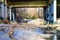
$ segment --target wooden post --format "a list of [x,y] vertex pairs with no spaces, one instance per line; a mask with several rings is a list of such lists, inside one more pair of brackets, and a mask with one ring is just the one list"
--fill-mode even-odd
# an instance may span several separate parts
[[56,22],[56,12],[57,14],[56,10],[58,10],[56,8],[57,4],[57,0],[54,0],[53,3],[54,9],[53,7],[54,13],[53,11],[54,15],[54,22]]
[[4,4],[3,2],[1,8],[2,6],[2,16],[4,20]]
[[13,21],[15,20],[14,16],[15,17],[13,12]]
[[7,19],[7,6],[5,4],[4,9],[4,18]]
[[9,8],[10,16],[10,22],[11,20],[11,7]]

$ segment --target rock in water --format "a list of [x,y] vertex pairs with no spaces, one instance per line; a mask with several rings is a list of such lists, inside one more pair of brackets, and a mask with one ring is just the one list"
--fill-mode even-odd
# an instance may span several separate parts
[[33,33],[33,32],[25,30],[20,30],[16,29],[14,32],[13,36],[18,40],[33,40],[35,35],[37,35]]
[[[41,38],[37,33],[30,30],[26,30],[18,29],[14,29],[13,37],[17,40],[46,40],[43,38]],[[37,37],[39,36],[39,38]]]
[[34,31],[38,34],[44,34],[44,31],[40,28],[35,28]]
[[10,36],[2,31],[0,31],[0,40],[10,40],[12,39],[8,37]]

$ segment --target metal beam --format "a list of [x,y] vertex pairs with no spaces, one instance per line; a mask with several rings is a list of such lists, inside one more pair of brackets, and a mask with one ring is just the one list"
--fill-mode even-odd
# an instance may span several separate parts
[[4,3],[7,7],[7,0],[4,0]]
[[33,6],[47,6],[48,2],[46,1],[40,1],[38,2],[34,1],[32,2],[8,2],[8,5],[14,7],[23,7],[28,6],[26,7]]
[[48,5],[11,5],[11,7],[43,7]]

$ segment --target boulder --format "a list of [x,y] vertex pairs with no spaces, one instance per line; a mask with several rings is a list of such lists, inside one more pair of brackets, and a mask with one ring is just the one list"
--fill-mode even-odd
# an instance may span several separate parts
[[32,20],[27,22],[27,23],[32,25],[39,26],[44,24],[44,20],[42,19],[36,19]]

